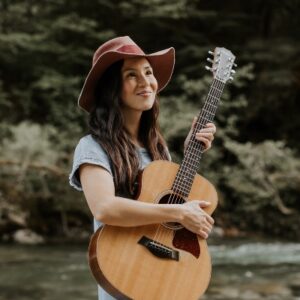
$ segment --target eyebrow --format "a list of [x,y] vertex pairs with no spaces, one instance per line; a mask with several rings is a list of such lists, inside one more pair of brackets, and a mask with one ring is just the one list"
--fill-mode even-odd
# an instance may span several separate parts
[[[124,73],[126,71],[136,71],[138,70],[132,67],[130,67],[128,68],[123,69]],[[145,69],[151,69],[152,71],[152,67],[149,65],[148,65],[143,68]]]

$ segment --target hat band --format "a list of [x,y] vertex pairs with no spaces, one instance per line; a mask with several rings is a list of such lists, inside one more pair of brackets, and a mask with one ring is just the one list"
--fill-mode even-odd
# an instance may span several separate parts
[[138,46],[134,45],[125,45],[117,49],[118,52],[123,52],[128,54],[145,55],[145,54]]

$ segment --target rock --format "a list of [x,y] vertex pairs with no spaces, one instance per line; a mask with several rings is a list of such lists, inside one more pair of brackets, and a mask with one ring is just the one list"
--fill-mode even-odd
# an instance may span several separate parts
[[236,227],[232,227],[230,228],[225,228],[224,231],[224,235],[227,237],[235,238],[236,237],[241,237],[245,236],[245,233],[241,231],[237,228]]
[[282,299],[288,299],[284,297],[288,297],[292,294],[290,289],[285,285],[278,282],[262,282],[258,283],[248,284],[241,287],[242,294],[243,294],[250,291],[263,297],[278,296],[282,297]]
[[298,274],[293,274],[293,278],[291,278],[289,284],[288,284],[290,288],[291,288],[294,296],[298,296],[299,298],[300,294],[300,273]]
[[13,236],[13,240],[18,243],[25,244],[39,244],[44,243],[44,238],[36,233],[28,229],[20,229],[15,232]]
[[210,234],[210,237],[216,238],[220,238],[224,237],[224,230],[220,227],[214,226],[213,229]]
[[222,299],[240,299],[239,296],[239,290],[236,288],[228,286],[222,286],[218,287],[214,287],[210,288],[209,293],[210,291],[210,295],[215,296],[215,298],[219,299],[219,295],[220,297],[221,295]]
[[246,271],[244,275],[244,276],[248,278],[252,278],[254,274],[252,274],[254,273],[250,271]]
[[10,222],[20,226],[26,226],[26,222],[27,214],[21,212],[11,211],[9,212],[8,213],[8,219]]
[[261,298],[260,294],[257,293],[253,291],[249,290],[246,291],[245,291],[240,295],[240,299],[251,300],[257,299],[261,299]]

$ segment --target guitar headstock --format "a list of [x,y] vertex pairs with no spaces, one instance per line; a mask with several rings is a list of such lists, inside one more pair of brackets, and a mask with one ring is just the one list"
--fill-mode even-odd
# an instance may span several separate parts
[[227,48],[216,47],[214,51],[208,51],[208,53],[212,55],[214,59],[208,58],[207,57],[207,61],[211,62],[212,66],[210,67],[206,66],[205,68],[213,73],[213,77],[216,79],[220,80],[221,82],[225,83],[229,80],[233,80],[233,79],[232,75],[236,72],[232,68],[237,66],[234,62],[236,57],[233,55],[231,51],[226,49]]

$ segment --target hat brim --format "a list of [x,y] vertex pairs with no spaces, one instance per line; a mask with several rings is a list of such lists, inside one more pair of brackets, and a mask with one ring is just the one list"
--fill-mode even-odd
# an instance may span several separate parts
[[175,49],[173,47],[149,54],[140,55],[127,53],[116,51],[110,51],[102,54],[98,59],[89,72],[86,78],[82,89],[78,99],[78,105],[83,109],[89,113],[95,100],[94,91],[98,80],[107,68],[115,62],[119,60],[127,58],[140,57],[145,57],[150,63],[153,70],[154,75],[158,83],[158,92],[162,90],[166,86],[170,80],[174,69],[175,59]]

